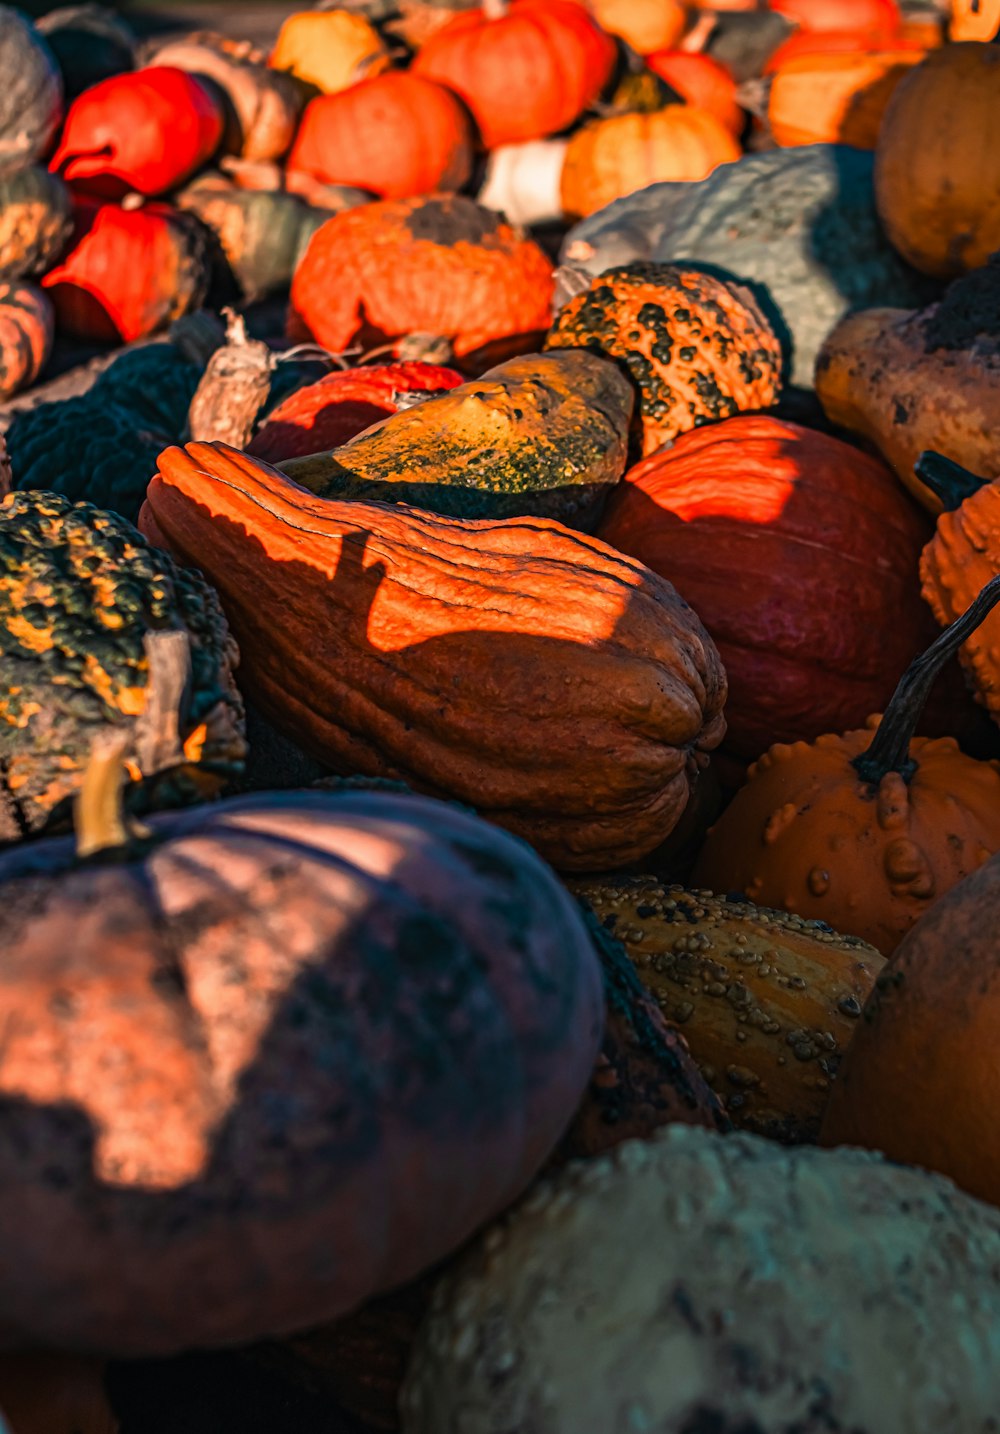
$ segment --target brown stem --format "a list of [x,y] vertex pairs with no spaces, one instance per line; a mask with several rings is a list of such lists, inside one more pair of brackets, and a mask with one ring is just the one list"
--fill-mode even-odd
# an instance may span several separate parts
[[918,766],[909,754],[909,748],[933,683],[946,663],[1000,601],[1000,574],[987,583],[965,613],[948,626],[928,649],[913,660],[898,684],[869,747],[851,763],[864,783],[876,786],[888,772],[898,772],[909,782]]
[[914,466],[914,471],[919,480],[939,499],[945,511],[954,511],[965,500],[993,481],[976,475],[958,463],[936,452],[924,451],[919,456]]
[[269,394],[276,357],[266,344],[248,337],[243,316],[230,309],[223,312],[227,320],[226,341],[211,357],[192,400],[188,414],[188,429],[191,440],[224,442],[241,450],[250,441],[257,416]]
[[122,799],[125,778],[124,755],[130,743],[129,730],[110,728],[98,733],[93,742],[90,754],[74,804],[74,823],[77,857],[83,859],[105,851],[119,850],[128,844],[129,836]]

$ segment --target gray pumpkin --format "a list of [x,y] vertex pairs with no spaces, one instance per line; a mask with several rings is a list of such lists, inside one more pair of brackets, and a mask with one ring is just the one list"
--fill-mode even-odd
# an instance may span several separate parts
[[30,166],[9,174],[0,174],[0,282],[9,282],[27,276],[42,273],[60,257],[72,231],[72,210],[69,189],[59,177],[38,166]]
[[41,158],[46,152],[63,113],[63,88],[60,70],[46,42],[24,14],[14,8],[0,5],[0,60],[4,81],[0,89],[0,176],[8,175]]
[[811,388],[816,356],[822,342],[846,313],[873,306],[916,308],[936,297],[940,287],[908,266],[891,247],[878,222],[874,204],[872,153],[840,145],[815,145],[757,153],[720,167],[702,182],[656,184],[614,202],[574,227],[563,242],[562,262],[592,275],[637,258],[669,263],[689,261],[751,285],[782,338],[789,361],[791,382]]

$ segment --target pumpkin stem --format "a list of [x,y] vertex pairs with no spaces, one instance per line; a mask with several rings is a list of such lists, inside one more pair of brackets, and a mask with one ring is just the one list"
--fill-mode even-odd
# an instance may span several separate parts
[[181,739],[181,726],[190,697],[192,666],[189,634],[183,630],[148,632],[143,638],[148,667],[145,707],[135,722],[134,741],[140,771],[145,776],[185,763],[185,756]]
[[919,456],[914,466],[914,472],[919,479],[941,502],[945,511],[955,511],[962,502],[988,484],[991,480],[977,476],[953,460],[933,451],[924,451]]
[[244,317],[229,308],[222,310],[227,321],[226,342],[211,357],[192,400],[188,413],[188,433],[193,441],[220,441],[238,449],[244,449],[251,438],[258,413],[269,395],[276,356],[264,342],[248,338]]
[[101,852],[119,850],[128,845],[130,832],[127,827],[122,796],[125,779],[124,756],[130,742],[129,730],[109,729],[98,733],[93,742],[79,791],[74,802],[74,823],[77,858],[84,859]]
[[988,582],[967,610],[944,630],[930,647],[911,662],[898,684],[869,747],[851,763],[864,783],[875,786],[891,771],[899,772],[908,782],[916,771],[917,763],[909,756],[909,748],[932,686],[945,664],[1000,601],[1000,574]]

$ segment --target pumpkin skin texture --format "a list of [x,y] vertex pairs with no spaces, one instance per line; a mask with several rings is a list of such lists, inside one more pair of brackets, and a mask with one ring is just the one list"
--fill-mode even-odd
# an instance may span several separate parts
[[696,185],[657,186],[621,200],[572,229],[562,247],[563,260],[593,273],[635,259],[713,266],[746,283],[756,283],[775,310],[771,321],[785,325],[791,382],[811,388],[818,348],[839,320],[851,310],[881,306],[915,307],[937,296],[937,286],[904,263],[888,243],[876,216],[872,180],[874,155],[842,145],[811,145],[747,155],[734,164],[723,166]]
[[293,338],[313,338],[334,353],[347,348],[357,337],[377,343],[412,333],[449,338],[456,357],[468,357],[489,345],[503,342],[515,352],[530,352],[549,323],[552,288],[551,265],[539,247],[470,199],[454,196],[428,197],[372,203],[331,217],[314,235],[292,280],[289,329]]
[[948,44],[932,52],[897,88],[880,131],[875,176],[875,189],[879,216],[894,247],[918,270],[947,279],[985,263],[989,255],[1000,247],[1000,156],[992,139],[1000,129],[1000,48],[992,44],[966,42]]
[[826,53],[807,55],[785,62],[774,74],[769,91],[767,117],[772,136],[779,146],[795,146],[821,142],[840,143],[874,151],[886,109],[897,87],[913,67],[921,62],[925,53],[916,49],[886,49],[848,54]]
[[[0,859],[4,915],[3,1009],[21,1036],[5,1042],[0,1077],[11,1134],[0,1198],[5,1285],[0,1301],[0,1337],[135,1355],[254,1340],[328,1320],[438,1260],[522,1191],[560,1137],[590,1076],[602,1034],[601,974],[584,922],[551,873],[525,845],[454,808],[416,797],[357,792],[268,794],[152,819],[152,842],[123,861],[76,867],[72,841],[38,844]],[[52,1015],[52,990],[78,992],[77,1012]],[[178,978],[166,994],[155,977],[166,961]],[[234,1201],[245,1237],[232,1242]]]
[[994,1205],[1000,1204],[1000,1142],[993,1114],[999,1094],[994,1035],[1000,1009],[1000,973],[996,937],[1000,915],[1000,862],[995,856],[940,900],[902,941],[870,997],[854,1048],[845,1062],[823,1124],[822,1140],[825,1145],[857,1145],[882,1150],[892,1159],[915,1164],[945,1174],[970,1193]]
[[6,398],[35,381],[41,372],[51,352],[54,330],[54,316],[51,303],[41,290],[25,284],[0,284],[0,398]]
[[115,76],[86,91],[70,106],[59,145],[49,166],[67,180],[108,198],[118,198],[129,189],[150,197],[164,193],[182,182],[211,158],[221,143],[224,125],[223,110],[211,92],[196,78],[175,67],[155,66],[141,71]]
[[640,452],[645,455],[693,427],[732,416],[744,409],[765,408],[775,402],[780,388],[782,357],[780,343],[748,289],[688,267],[636,263],[606,271],[558,312],[546,342],[546,349],[581,347],[615,358],[626,368],[640,393],[636,417]]
[[875,309],[846,317],[831,333],[818,354],[815,389],[829,420],[872,441],[906,487],[931,514],[942,512],[942,500],[914,471],[920,454],[930,449],[986,477],[1000,477],[1000,444],[995,417],[1000,403],[1000,258],[952,282],[941,302],[918,310]]
[[59,330],[83,338],[128,342],[152,334],[188,311],[198,308],[207,293],[210,276],[208,233],[193,216],[183,214],[167,205],[153,204],[127,211],[111,204],[91,205],[77,204],[74,242],[61,263],[48,271],[40,281],[54,303]]
[[661,181],[699,181],[719,166],[739,159],[742,150],[729,129],[715,115],[688,105],[669,105],[651,114],[631,113],[589,122],[570,139],[562,175],[561,192],[564,214],[574,220],[590,214],[621,197]]
[[70,191],[59,178],[43,169],[29,167],[0,179],[0,281],[7,282],[44,271],[60,254],[72,231]]
[[485,148],[541,138],[567,128],[596,99],[612,75],[616,54],[614,42],[584,7],[569,0],[514,0],[509,4],[494,5],[457,15],[422,46],[412,64],[412,72],[452,88],[468,106],[477,124]]
[[378,33],[362,15],[336,9],[325,11],[295,12],[283,21],[269,64],[276,69],[286,71],[326,94],[338,93],[364,77],[370,77],[388,68],[391,59]]
[[950,8],[949,37],[952,41],[990,41],[1000,34],[1000,0],[951,0]]
[[[629,1407],[643,1409],[648,1428],[670,1434],[828,1429],[904,1434],[937,1427],[988,1434],[997,1406],[1000,1216],[939,1177],[889,1164],[869,1151],[787,1148],[746,1133],[726,1136],[678,1124],[594,1161],[577,1162],[539,1185],[507,1218],[485,1232],[440,1282],[420,1334],[401,1399],[403,1434],[501,1434],[530,1427],[532,1434],[607,1434]],[[887,1350],[900,1355],[887,1374]]]
[[575,527],[592,528],[608,494],[624,473],[633,397],[628,381],[611,362],[583,350],[564,350],[556,353],[513,359],[444,394],[399,412],[330,454],[282,462],[283,473],[322,498],[345,498],[404,503],[461,518],[551,517]]
[[370,426],[398,411],[397,395],[452,389],[463,382],[462,375],[452,368],[415,361],[336,371],[298,390],[273,409],[245,451],[272,464],[333,449],[345,444]]
[[6,177],[45,157],[63,116],[63,92],[60,72],[50,49],[42,36],[20,10],[5,5],[0,7],[0,42],[5,62],[4,82],[0,104],[0,177]]
[[840,936],[825,924],[644,877],[615,879],[600,877],[573,880],[571,888],[622,943],[668,1023],[680,1029],[705,1079],[718,1093],[736,1127],[788,1143],[815,1143],[838,1064],[854,1036],[863,1005],[885,963],[878,951],[856,938]]
[[[926,520],[914,509],[882,463],[836,439],[771,417],[744,415],[681,436],[670,449],[651,455],[631,470],[611,498],[597,535],[670,579],[700,615],[719,646],[729,681],[727,746],[739,757],[756,758],[776,740],[788,742],[814,738],[846,722],[859,722],[891,696],[893,677],[923,645],[928,629],[917,589],[916,569],[927,534]],[[816,911],[839,930],[851,929]],[[767,905],[783,906],[784,902],[761,896]]]
[[290,170],[305,172],[324,183],[358,185],[386,199],[460,190],[471,175],[473,159],[473,129],[463,106],[450,90],[418,75],[396,70],[362,81],[334,95],[317,97],[308,104],[287,162]]
[[736,83],[726,66],[705,53],[666,48],[647,55],[646,66],[667,83],[686,103],[715,115],[738,140],[745,128],[746,116],[736,97]]
[[157,796],[157,772],[153,758],[145,757],[139,718],[146,707],[149,665],[144,638],[151,632],[177,628],[189,633],[192,665],[191,698],[181,716],[179,738],[187,765],[161,787],[161,806],[173,799],[195,801],[241,770],[245,754],[242,704],[232,678],[239,656],[214,594],[198,574],[182,571],[162,552],[148,545],[132,526],[111,513],[51,493],[17,493],[7,496],[0,508],[4,558],[0,584],[0,643],[5,675],[0,712],[0,834],[4,839],[38,832],[76,793],[95,732],[109,724],[132,729],[133,744],[127,755],[131,779],[144,781],[151,799]]
[[[725,678],[714,648],[697,619],[668,584],[601,544],[544,519],[467,523],[399,507],[315,498],[257,461],[220,445],[193,444],[161,454],[142,517],[143,530],[213,576],[239,642],[246,690],[269,721],[335,770],[396,778],[474,804],[493,820],[525,837],[559,868],[591,870],[623,865],[653,849],[673,829],[687,802],[693,774],[724,733]],[[364,560],[368,544],[378,561]]]

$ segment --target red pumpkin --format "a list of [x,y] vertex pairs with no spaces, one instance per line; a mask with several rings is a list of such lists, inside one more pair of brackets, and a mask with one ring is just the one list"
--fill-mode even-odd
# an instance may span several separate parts
[[850,30],[818,31],[799,29],[783,41],[767,60],[763,70],[764,75],[775,74],[792,60],[808,55],[827,54],[851,54],[882,49],[888,45],[894,50],[924,50],[928,47],[918,38],[912,38],[901,32],[887,37],[879,33],[863,34]]
[[63,261],[40,280],[55,305],[58,329],[80,337],[129,341],[148,335],[202,303],[209,283],[208,234],[194,218],[161,203],[130,210],[81,199],[75,205],[76,226],[73,244]]
[[743,133],[746,117],[736,98],[737,85],[726,65],[704,53],[667,49],[646,56],[646,66],[664,80],[688,104],[712,114],[737,138]]
[[473,155],[473,136],[468,114],[458,99],[443,86],[404,71],[390,71],[332,94],[317,97],[308,104],[287,162],[289,170],[305,172],[322,183],[356,185],[384,197],[394,198],[460,189],[470,177]]
[[616,58],[615,44],[583,6],[567,0],[488,0],[482,8],[457,15],[426,42],[413,63],[413,72],[446,85],[460,95],[472,111],[486,148],[544,137],[566,128],[596,99],[610,77]]
[[416,361],[337,371],[293,393],[272,411],[245,451],[274,464],[294,457],[305,456],[339,447],[375,423],[399,410],[398,395],[409,393],[451,389],[465,381],[455,369]]
[[114,76],[85,91],[70,106],[60,144],[49,166],[68,180],[105,197],[118,198],[130,189],[149,196],[168,192],[208,162],[221,143],[224,130],[224,113],[221,104],[200,79],[177,68],[162,66]]
[[672,447],[655,452],[634,467],[611,496],[598,536],[668,578],[697,612],[717,644],[730,682],[726,711],[730,751],[754,759],[775,742],[810,740],[825,732],[862,725],[870,712],[884,708],[897,676],[928,636],[927,614],[920,600],[918,565],[928,526],[885,465],[835,438],[769,417],[740,416],[681,435]]
[[802,30],[821,31],[852,31],[856,34],[873,34],[889,40],[899,29],[903,20],[896,0],[771,0],[770,8],[799,26]]

